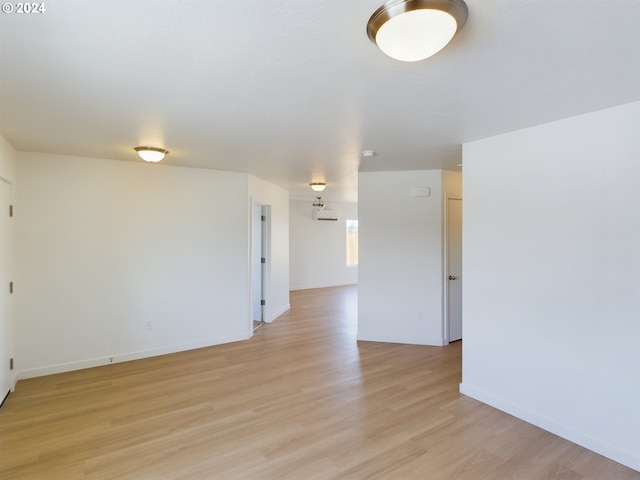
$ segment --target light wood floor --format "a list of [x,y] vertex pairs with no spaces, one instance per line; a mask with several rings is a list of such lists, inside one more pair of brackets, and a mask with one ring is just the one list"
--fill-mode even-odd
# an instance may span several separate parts
[[439,348],[355,341],[356,290],[355,286],[292,292],[290,313],[259,329],[251,340],[144,360],[22,381],[0,412],[0,479],[301,479],[566,479],[640,479],[640,474],[458,393],[461,371],[461,343]]

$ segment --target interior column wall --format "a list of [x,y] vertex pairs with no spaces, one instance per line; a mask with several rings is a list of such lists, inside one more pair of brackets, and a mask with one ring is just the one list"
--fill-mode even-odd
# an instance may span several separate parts
[[426,171],[382,172],[363,172],[359,174],[359,252],[358,339],[363,340],[432,345],[444,345],[443,310],[443,203],[442,170]]

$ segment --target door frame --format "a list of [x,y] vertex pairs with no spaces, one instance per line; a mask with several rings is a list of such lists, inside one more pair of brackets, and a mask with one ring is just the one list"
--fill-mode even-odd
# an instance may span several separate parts
[[[9,394],[9,393],[15,391],[16,381],[16,369],[9,367],[9,359],[15,358],[15,311],[13,295],[8,294],[6,300],[8,301],[6,311],[7,318],[3,320],[7,323],[3,327],[7,334],[6,343],[8,359],[2,358],[2,368],[9,368],[8,372],[9,392],[0,392],[0,406]],[[0,248],[6,249],[0,255],[7,255],[7,276],[6,280],[12,281],[15,273],[14,262],[15,245],[14,236],[13,223],[10,218],[8,224],[9,225],[7,233],[9,240],[8,245],[1,245]],[[2,210],[1,214],[9,216],[8,206],[14,204],[14,184],[0,175],[0,182],[8,187],[8,199],[9,203],[6,206],[2,201],[0,207]],[[2,285],[1,288],[6,289],[5,292],[8,292],[8,285]]]
[[[260,272],[261,299],[265,301],[265,305],[261,307],[262,309],[262,321],[267,323],[272,321],[270,313],[271,311],[270,299],[271,287],[271,206],[253,199],[251,200],[250,243],[250,294],[249,327],[250,331],[253,332],[253,313],[255,305],[255,281],[254,263],[259,262],[261,258],[265,258],[265,263],[261,265]],[[260,215],[264,217],[264,221],[260,222],[261,227],[258,233],[254,227],[256,223],[256,207],[260,207]],[[261,244],[261,252],[259,256],[254,255],[254,246],[259,240]]]
[[448,200],[463,200],[462,195],[450,195],[445,193],[443,196],[444,199],[443,204],[443,266],[443,317],[442,321],[443,335],[443,345],[447,345],[450,343],[449,339],[450,335],[449,308],[449,285],[450,283],[448,279],[449,274],[449,247],[448,243],[449,239],[449,222],[448,215],[449,211]]

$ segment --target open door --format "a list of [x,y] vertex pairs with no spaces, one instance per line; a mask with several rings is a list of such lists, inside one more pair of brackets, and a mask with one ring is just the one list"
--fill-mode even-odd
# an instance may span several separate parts
[[447,198],[446,233],[447,240],[446,245],[447,250],[446,293],[448,340],[450,342],[457,341],[462,339],[462,199],[456,198]]
[[12,274],[12,249],[11,218],[12,214],[11,199],[11,185],[0,177],[0,406],[14,387],[12,367],[13,367],[13,328],[12,295],[13,291]]
[[251,263],[251,280],[252,290],[251,297],[253,328],[254,330],[264,324],[265,320],[265,312],[267,300],[268,266],[270,260],[269,247],[270,206],[253,202],[252,207]]

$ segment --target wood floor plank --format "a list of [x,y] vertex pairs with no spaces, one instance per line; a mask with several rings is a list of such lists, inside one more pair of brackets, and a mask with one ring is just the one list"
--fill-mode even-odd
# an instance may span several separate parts
[[461,342],[443,348],[356,341],[357,287],[350,286],[291,292],[291,310],[276,321],[258,328],[251,340],[136,361],[22,381],[0,411],[0,479],[94,479],[172,479],[299,479],[303,480],[348,479],[455,480],[551,479],[574,480],[593,479],[640,480],[640,472],[634,471],[458,393],[461,376]]

